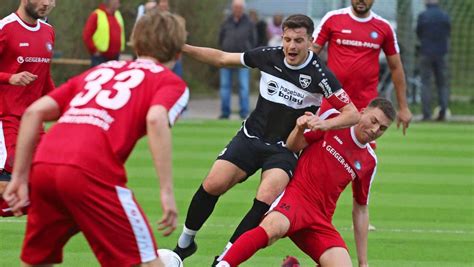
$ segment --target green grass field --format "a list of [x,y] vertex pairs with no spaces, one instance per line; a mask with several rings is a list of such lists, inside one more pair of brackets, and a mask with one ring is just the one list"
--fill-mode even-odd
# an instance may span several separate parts
[[[405,137],[394,127],[378,141],[378,153],[379,165],[377,175],[371,191],[371,221],[378,230],[369,234],[369,262],[371,266],[474,266],[474,125],[450,123],[413,123]],[[181,229],[189,202],[215,158],[239,128],[239,121],[199,121],[183,120],[173,129],[174,139],[174,170],[175,192],[180,213],[178,228],[172,236],[165,238],[156,232],[159,248],[173,248]],[[210,266],[214,256],[220,253],[234,229],[251,204],[260,176],[254,176],[245,183],[238,185],[221,198],[213,214],[199,233],[197,240],[199,247],[197,254],[185,261],[185,266]],[[141,140],[128,162],[129,186],[133,189],[154,228],[160,216],[159,192],[146,142]],[[0,218],[0,266],[17,266],[25,224],[24,218]],[[288,240],[284,239],[257,254],[242,266],[278,266],[286,255],[296,255],[304,266],[314,266],[313,262]],[[334,222],[348,244],[355,266],[357,262],[351,226],[351,192],[346,190],[340,199]],[[78,235],[69,242],[65,250],[64,266],[99,266],[82,236]]]

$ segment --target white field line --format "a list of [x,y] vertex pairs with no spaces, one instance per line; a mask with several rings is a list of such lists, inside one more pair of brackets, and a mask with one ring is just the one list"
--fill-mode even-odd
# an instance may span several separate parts
[[[458,230],[452,229],[454,230],[440,229],[417,229],[385,228],[377,228],[374,232],[380,232],[403,233],[418,233],[422,234],[426,233],[443,234],[474,234],[474,230]],[[205,224],[204,228],[205,227],[220,228],[234,228],[236,225],[214,224]],[[26,223],[26,220],[2,219],[0,217],[0,223]],[[339,227],[338,230],[341,231],[354,231],[349,227]],[[178,228],[183,227],[181,223]]]

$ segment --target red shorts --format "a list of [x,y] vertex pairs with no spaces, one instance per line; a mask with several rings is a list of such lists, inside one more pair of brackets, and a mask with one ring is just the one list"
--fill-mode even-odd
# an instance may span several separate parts
[[52,264],[62,262],[62,255],[63,247],[70,238],[81,230],[101,265],[102,266],[130,266],[154,260],[157,256],[157,247],[151,230],[144,214],[134,198],[131,191],[127,188],[106,183],[73,166],[38,163],[33,166],[30,177],[31,183],[30,197],[31,201],[21,259],[28,264]]
[[14,154],[16,146],[16,142],[18,134],[20,123],[20,118],[14,117],[0,117],[0,170],[4,169],[11,174],[13,168]]
[[290,226],[287,235],[300,249],[312,258],[315,262],[319,263],[319,259],[324,252],[330,248],[335,247],[341,247],[347,249],[345,242],[327,217],[317,206],[305,199],[300,191],[290,185],[285,191],[281,199],[277,201],[273,210],[281,213],[290,220]]

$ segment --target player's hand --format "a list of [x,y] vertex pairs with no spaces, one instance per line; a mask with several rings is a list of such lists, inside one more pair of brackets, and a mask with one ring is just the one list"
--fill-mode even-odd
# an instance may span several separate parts
[[170,235],[176,228],[177,224],[177,211],[176,204],[173,192],[165,192],[161,191],[161,198],[162,208],[163,214],[161,219],[158,224],[158,230],[163,231],[163,235],[166,236]]
[[28,184],[27,179],[20,179],[13,177],[7,186],[3,194],[3,198],[8,204],[12,210],[13,214],[16,216],[23,216],[22,208],[28,205],[29,201],[28,192]]
[[305,114],[299,117],[296,122],[297,127],[301,129],[304,129],[308,128],[308,124],[307,126],[308,121],[315,115],[313,113],[306,111]]
[[407,134],[406,133],[406,128],[407,130],[412,119],[412,114],[408,107],[399,110],[397,114],[397,128],[401,127],[400,126],[401,123],[402,125],[403,135]]
[[308,122],[308,128],[313,131],[318,130],[326,131],[326,130],[330,129],[330,125],[329,125],[327,120],[322,120],[319,116],[315,115],[313,115],[311,119]]
[[12,85],[21,86],[25,86],[36,80],[38,76],[29,72],[25,71],[22,72],[14,74],[10,77],[9,82]]

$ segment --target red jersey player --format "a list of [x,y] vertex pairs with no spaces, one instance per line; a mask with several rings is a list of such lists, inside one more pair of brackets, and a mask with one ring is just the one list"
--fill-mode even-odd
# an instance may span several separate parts
[[[30,0],[21,2],[17,11],[0,20],[0,140],[0,195],[2,194],[12,172],[17,135],[21,117],[28,105],[55,88],[50,73],[50,64],[52,56],[55,37],[53,28],[41,19],[46,17],[54,5],[53,0]],[[0,215],[8,216],[3,210],[7,204],[2,205],[3,200],[0,196]]]
[[[328,66],[334,73],[337,78],[341,83],[356,107],[360,110],[366,107],[369,102],[378,95],[377,88],[379,80],[379,59],[380,51],[383,50],[386,56],[388,64],[392,74],[392,79],[396,92],[398,106],[397,127],[402,123],[404,134],[410,123],[412,116],[407,104],[405,76],[399,53],[399,49],[395,33],[388,21],[371,11],[374,0],[350,0],[353,6],[329,12],[323,17],[320,24],[315,31],[314,51],[319,54],[326,43],[328,43]],[[331,108],[327,102],[323,101],[320,111],[321,113]]]
[[[148,133],[150,148],[159,180],[163,215],[159,228],[168,236],[176,227],[177,214],[171,178],[171,127],[187,103],[190,94],[185,83],[160,62],[174,62],[185,41],[186,32],[181,19],[171,13],[149,12],[138,21],[131,38],[138,59],[134,61],[109,61],[72,78],[68,82],[31,105],[26,111],[21,122],[16,159],[11,181],[5,192],[4,197],[16,215],[21,215],[19,207],[28,201],[28,180],[31,186],[31,204],[21,259],[25,265],[55,264],[62,261],[62,249],[70,237],[82,231],[102,266],[162,266],[158,259],[153,235],[145,216],[126,184],[127,180],[124,168],[124,163],[139,138]],[[44,135],[37,147],[34,159],[33,154],[41,123],[58,119],[57,123]]]
[[368,143],[381,136],[390,125],[395,117],[395,111],[390,101],[382,98],[375,98],[362,113],[361,119],[358,124],[350,128],[325,131],[304,131],[308,129],[312,129],[317,122],[336,111],[332,109],[318,117],[308,113],[298,118],[297,124],[287,140],[287,147],[294,152],[304,149],[296,167],[294,176],[281,197],[273,203],[272,210],[257,227],[240,236],[217,266],[236,266],[249,258],[258,250],[272,244],[280,238],[287,236],[303,251],[321,266],[352,266],[351,260],[345,244],[340,235],[332,224],[332,219],[338,198],[346,186],[351,182],[354,198],[353,205],[353,213],[354,231],[359,262],[359,266],[367,266],[368,205],[370,187],[375,173],[377,161],[375,154]]

